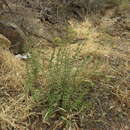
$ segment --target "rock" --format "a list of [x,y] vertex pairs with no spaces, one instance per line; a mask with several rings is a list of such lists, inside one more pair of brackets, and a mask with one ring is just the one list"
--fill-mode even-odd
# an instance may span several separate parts
[[0,48],[5,49],[9,49],[11,45],[11,43],[6,37],[1,34],[0,35]]
[[13,23],[0,21],[0,33],[4,35],[6,37],[11,41],[11,45],[10,50],[15,54],[19,54],[24,52],[24,46],[26,42],[26,38],[23,31],[15,24]]

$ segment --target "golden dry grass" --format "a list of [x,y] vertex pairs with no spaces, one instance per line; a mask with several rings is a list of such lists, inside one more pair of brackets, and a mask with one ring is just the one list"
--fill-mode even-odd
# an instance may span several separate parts
[[8,89],[9,88],[16,89],[20,89],[22,88],[25,72],[25,63],[22,61],[16,58],[15,57],[15,56],[8,51],[2,50],[1,48],[0,52],[1,50],[0,55],[0,86]]
[[10,128],[11,130],[11,127],[18,128],[19,126],[18,121],[19,123],[26,119],[28,112],[30,108],[28,107],[30,106],[28,100],[26,103],[26,98],[24,93],[23,95],[23,87],[25,75],[25,64],[24,62],[20,60],[15,58],[15,56],[8,51],[1,49],[0,50],[0,92],[0,127],[1,125],[0,129],[4,130],[5,129]]

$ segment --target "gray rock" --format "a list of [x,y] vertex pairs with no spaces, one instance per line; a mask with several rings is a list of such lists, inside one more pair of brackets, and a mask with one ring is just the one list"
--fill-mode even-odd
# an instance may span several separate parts
[[6,37],[11,41],[11,45],[10,49],[14,54],[18,54],[19,52],[19,54],[24,52],[24,46],[26,42],[26,38],[23,31],[19,28],[16,24],[8,22],[0,21],[0,33],[4,35]]

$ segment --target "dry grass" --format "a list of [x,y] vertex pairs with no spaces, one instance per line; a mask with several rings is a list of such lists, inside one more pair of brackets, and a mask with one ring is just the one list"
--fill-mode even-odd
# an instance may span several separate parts
[[0,86],[8,89],[12,88],[13,89],[21,89],[23,84],[23,81],[25,73],[25,63],[22,61],[16,58],[15,57],[15,56],[8,51],[2,50],[1,49],[0,58]]
[[0,127],[1,125],[0,129],[4,130],[9,129],[15,128],[16,129],[25,129],[28,125],[29,127],[29,122],[27,120],[28,117],[32,115],[34,115],[34,113],[30,113],[30,111],[32,108],[32,104],[33,104],[31,99],[27,99],[25,95],[26,94],[19,93],[19,95],[14,97],[8,97],[8,101],[6,96],[6,100],[5,100],[1,103],[0,112],[1,110],[0,115]]
[[[87,19],[86,21],[80,24],[73,21],[70,21],[71,26],[76,34],[76,38],[81,38],[88,39],[80,43],[69,45],[64,46],[71,52],[69,56],[73,56],[78,47],[81,46],[81,48],[78,60],[74,61],[74,68],[78,64],[85,58],[89,59],[85,65],[83,71],[79,74],[84,77],[83,82],[88,83],[93,83],[95,87],[99,85],[100,86],[96,89],[96,93],[93,92],[92,94],[98,95],[99,90],[103,88],[103,92],[107,92],[108,87],[110,92],[114,97],[113,99],[116,106],[113,106],[107,102],[109,109],[118,108],[123,108],[119,111],[127,115],[129,111],[130,105],[130,90],[129,86],[130,80],[130,46],[129,41],[120,41],[123,40],[118,37],[120,36],[111,37],[108,33],[102,32],[96,28],[95,29]],[[25,93],[22,91],[25,77],[26,73],[25,63],[22,61],[15,58],[11,53],[7,51],[1,50],[0,57],[0,86],[2,91],[5,91],[5,98],[4,97],[0,99],[1,106],[0,109],[1,110],[0,115],[0,119],[1,129],[4,130],[9,127],[13,127],[17,129],[23,129],[29,126],[31,124],[26,120],[30,115],[34,115],[32,110],[36,104],[32,101],[31,97],[27,98]],[[49,63],[48,59],[49,59],[54,50],[49,48],[37,48],[40,53],[40,58],[44,57],[44,59],[40,59],[40,63],[41,65],[45,64],[46,69]],[[40,76],[39,81],[42,86],[49,84],[44,78],[43,74],[40,71]],[[94,118],[95,113],[97,114],[96,110],[91,110],[92,118]],[[99,97],[99,102],[101,102],[101,108],[105,106],[104,101],[103,103]],[[106,29],[106,23],[100,25]],[[74,125],[78,127],[74,120],[74,124],[70,124],[73,126]],[[9,92],[10,89],[14,91],[13,94]],[[59,48],[57,47],[55,51],[58,52]],[[71,126],[66,126],[67,128],[71,128]],[[34,113],[37,115],[42,113]],[[70,120],[73,119],[74,115]],[[89,112],[88,116],[91,114]],[[43,112],[44,110],[39,111]]]
[[8,51],[2,50],[1,48],[0,57],[0,96],[0,129],[4,130],[8,128],[12,129],[11,128],[11,127],[18,128],[19,126],[18,121],[19,123],[25,120],[29,113],[30,106],[29,99],[27,102],[25,95],[24,93],[23,95],[23,86],[25,74],[25,64],[24,62],[20,60],[15,58],[15,56]]
[[[92,93],[92,95],[101,95],[109,90],[108,94],[112,94],[110,95],[115,98],[109,99],[110,103],[107,101],[100,101],[103,99],[97,99],[102,103],[100,107],[108,107],[103,110],[107,112],[107,109],[114,109],[117,113],[119,112],[124,114],[124,112],[127,117],[128,115],[130,106],[129,102],[130,98],[129,86],[130,80],[129,82],[130,60],[130,48],[129,41],[127,41],[127,39],[124,41],[117,35],[113,37],[106,33],[99,30],[101,28],[94,28],[88,20],[84,22],[79,24],[73,21],[70,22],[72,28],[75,34],[76,38],[80,38],[87,39],[82,42],[77,42],[79,43],[70,45],[69,42],[66,46],[62,46],[65,47],[70,52],[69,57],[72,57],[76,52],[78,47],[80,46],[81,48],[78,59],[74,60],[73,66],[75,70],[75,68],[85,58],[89,58],[85,64],[82,69],[82,73],[79,73],[79,77],[84,77],[82,82],[92,84],[96,87],[97,86],[99,87],[95,89],[96,93]],[[48,60],[50,56],[53,52],[54,50],[50,48],[45,50],[40,49],[41,52],[44,52],[42,57],[46,58],[46,65],[48,65]],[[96,110],[92,110],[91,112],[96,114],[92,117],[95,118],[97,113]],[[61,47],[57,47],[55,50],[56,54],[60,48]],[[106,28],[106,23],[102,23],[102,27]],[[66,130],[67,129],[71,126],[66,126]],[[57,75],[53,77],[56,79]],[[104,91],[101,94],[100,91]],[[108,95],[104,95],[105,98]],[[108,115],[112,113],[107,113]],[[69,119],[70,121],[73,117]],[[117,123],[115,120],[115,124]],[[74,125],[73,123],[70,125]],[[114,124],[112,127],[114,128]],[[55,59],[57,60],[56,56]],[[106,105],[105,103],[107,103],[107,106]]]
[[[89,38],[83,44],[82,42],[83,46],[81,52],[81,59],[84,57],[89,56],[93,57],[91,61],[86,68],[85,74],[89,76],[86,77],[91,77],[97,79],[95,76],[97,76],[93,73],[99,72],[102,76],[102,74],[106,76],[106,79],[104,80],[107,80],[107,76],[108,77],[120,79],[116,81],[116,84],[111,83],[113,82],[112,81],[108,82],[105,81],[104,83],[112,84],[112,88],[115,94],[121,100],[128,100],[124,102],[126,103],[127,102],[128,107],[130,107],[128,101],[130,98],[129,88],[129,84],[130,82],[128,81],[129,77],[130,65],[130,46],[128,41],[121,42],[121,40],[119,37],[119,36],[112,37],[108,35],[108,34],[104,32],[103,33],[99,30],[98,32],[98,29],[92,27],[89,21],[84,21],[86,22],[79,24],[75,24],[73,21],[71,24],[74,29],[77,33],[77,36],[80,37],[85,38]],[[73,45],[69,46],[72,51],[76,50],[74,49],[79,45]],[[106,27],[106,25],[105,23],[100,26],[102,27]],[[98,74],[100,80],[102,81],[103,80]]]
[[[65,46],[71,53],[70,52],[70,57],[74,55],[78,47],[81,46],[81,48],[78,61],[74,61],[74,67],[78,64],[85,58],[89,57],[90,58],[84,67],[84,71],[79,74],[82,74],[80,75],[85,77],[83,82],[90,82],[96,84],[100,84],[101,86],[96,90],[98,94],[98,89],[100,90],[102,87],[104,92],[109,88],[112,94],[115,98],[113,99],[116,105],[116,108],[120,107],[124,109],[127,114],[130,106],[129,102],[130,98],[129,87],[130,80],[129,82],[130,60],[130,48],[129,41],[122,41],[122,39],[117,35],[113,37],[108,34],[106,33],[108,32],[101,32],[100,27],[95,29],[87,19],[85,22],[79,24],[73,21],[70,21],[71,27],[75,33],[76,38],[81,38],[85,39],[88,38],[85,41],[70,45],[69,44]],[[43,52],[46,54],[47,59],[52,54],[53,50],[50,48]],[[108,23],[101,24],[101,29],[104,28],[109,27]],[[108,107],[114,107],[109,104]],[[56,47],[56,51],[60,50]],[[124,113],[123,111],[122,109],[122,113]],[[103,101],[102,104],[103,106]]]

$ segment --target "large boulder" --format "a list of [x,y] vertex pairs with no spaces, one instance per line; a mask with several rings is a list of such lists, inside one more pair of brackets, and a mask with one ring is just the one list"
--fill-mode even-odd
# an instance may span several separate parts
[[15,24],[13,23],[0,21],[0,33],[4,35],[6,37],[11,41],[11,45],[10,50],[15,54],[23,53],[24,51],[24,46],[26,42],[26,38],[23,31]]
[[4,35],[0,34],[0,48],[3,49],[9,49],[11,45],[11,43]]

